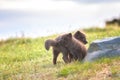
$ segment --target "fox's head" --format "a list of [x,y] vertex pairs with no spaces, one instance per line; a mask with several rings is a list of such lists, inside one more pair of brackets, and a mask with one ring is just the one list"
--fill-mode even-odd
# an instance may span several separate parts
[[86,39],[86,37],[84,33],[80,31],[77,31],[74,35],[75,38],[85,44],[87,44],[88,43]]

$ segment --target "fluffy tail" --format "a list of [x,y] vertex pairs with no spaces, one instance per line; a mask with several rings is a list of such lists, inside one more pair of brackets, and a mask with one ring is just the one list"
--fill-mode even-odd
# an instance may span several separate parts
[[45,41],[45,46],[46,50],[49,50],[50,46],[55,46],[57,44],[55,40],[54,40],[49,39]]

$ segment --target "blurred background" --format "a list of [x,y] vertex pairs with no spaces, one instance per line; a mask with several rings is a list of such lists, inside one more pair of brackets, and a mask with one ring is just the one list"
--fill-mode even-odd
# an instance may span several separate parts
[[116,25],[120,25],[120,0],[77,0],[0,0],[0,39],[6,39],[12,37],[20,37],[22,36],[35,38],[37,37],[46,36],[59,33],[72,31],[75,30],[93,27],[98,27],[103,28],[107,25],[111,24],[116,24],[117,21],[119,23]]

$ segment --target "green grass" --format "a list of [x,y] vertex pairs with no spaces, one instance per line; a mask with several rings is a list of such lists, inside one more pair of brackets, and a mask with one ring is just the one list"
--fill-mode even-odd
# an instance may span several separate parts
[[[52,35],[54,36],[42,37],[34,39],[28,38],[19,38],[15,39],[11,38],[7,40],[0,41],[0,80],[99,80],[119,80],[120,78],[120,57],[110,58],[104,58],[91,63],[89,63],[73,62],[69,64],[65,64],[62,59],[62,55],[60,53],[59,59],[58,57],[57,65],[53,65],[52,62],[52,57],[53,57],[52,53],[52,49],[51,49],[48,51],[45,50],[44,45],[44,41],[49,38],[53,38],[53,39],[58,35]],[[87,39],[89,43],[88,42],[87,47],[89,47],[89,45],[93,40],[100,39],[108,37],[116,36],[120,36],[120,28],[116,27],[109,27],[102,29],[96,28],[86,29],[84,30],[87,36]]]

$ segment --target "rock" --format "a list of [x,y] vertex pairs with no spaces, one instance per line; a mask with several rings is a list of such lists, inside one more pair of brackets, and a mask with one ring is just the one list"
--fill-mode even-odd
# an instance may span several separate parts
[[120,58],[120,37],[109,37],[111,38],[107,38],[100,40],[93,41],[90,45],[89,49],[88,47],[88,52],[86,56],[83,61],[85,62],[89,62],[94,61],[101,58],[107,57],[107,58],[119,56]]
[[113,57],[117,57],[118,56],[119,58],[120,54],[120,49],[104,49],[106,50],[101,50],[95,51],[89,54],[87,54],[87,55],[84,59],[83,61],[86,62],[91,62],[96,60],[99,59],[106,57],[109,58]]
[[107,38],[100,40],[93,41],[90,45],[90,47],[88,49],[88,54],[94,52],[95,51],[109,49],[120,49],[120,37],[109,37],[111,38]]

